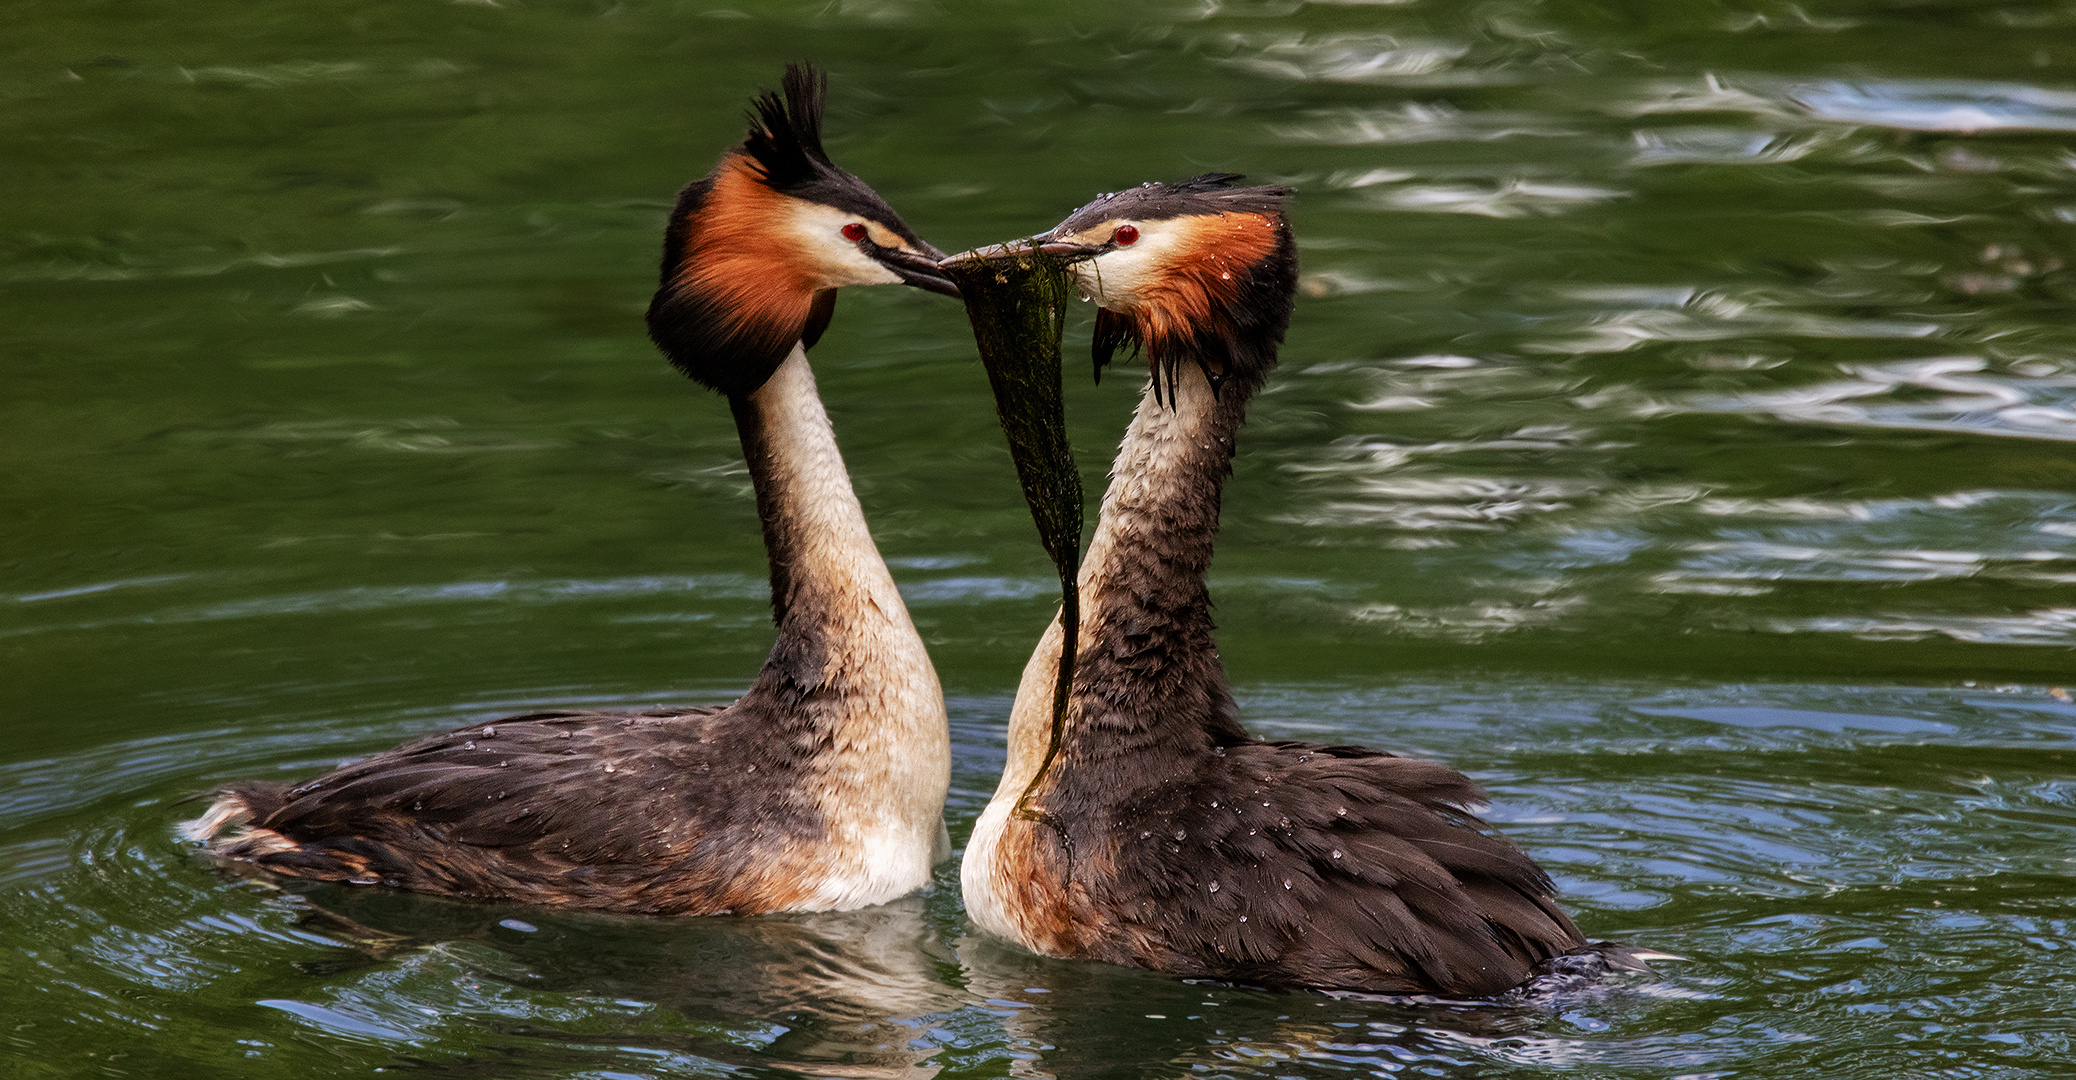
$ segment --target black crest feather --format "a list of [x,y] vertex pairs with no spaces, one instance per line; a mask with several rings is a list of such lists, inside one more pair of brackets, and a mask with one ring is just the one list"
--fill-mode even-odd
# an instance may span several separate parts
[[761,167],[764,182],[775,190],[786,191],[810,184],[834,168],[822,147],[822,124],[827,88],[827,74],[805,64],[789,64],[782,81],[783,100],[779,93],[766,92],[757,99],[747,116],[751,126],[743,150]]
[[761,185],[788,198],[833,207],[880,223],[920,251],[933,252],[869,186],[831,163],[821,143],[827,75],[808,64],[788,65],[778,93],[765,92],[752,101],[745,140],[725,155],[715,171],[683,188],[666,229],[658,287],[646,316],[652,339],[677,367],[698,382],[730,396],[747,395],[762,386],[798,342],[812,348],[831,321],[836,291],[828,288],[794,298],[773,297],[766,306],[744,305],[741,297],[702,288],[691,271],[703,260],[743,252],[708,249],[697,224],[710,206],[726,169],[742,167]]

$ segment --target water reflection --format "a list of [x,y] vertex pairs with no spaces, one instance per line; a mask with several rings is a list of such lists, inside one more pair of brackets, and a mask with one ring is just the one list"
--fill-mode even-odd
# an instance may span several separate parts
[[1690,113],[1738,113],[1760,118],[1784,120],[1800,116],[1786,98],[1743,86],[1715,72],[1705,72],[1697,79],[1661,79],[1639,80],[1625,87],[1625,93],[1602,106],[1611,114],[1628,117]]
[[[2070,928],[2055,904],[2076,822],[2071,705],[2034,687],[1963,690],[1525,683],[1446,682],[1368,691],[1243,687],[1243,712],[1269,738],[1337,738],[1447,759],[1471,771],[1495,796],[1490,819],[1545,863],[1588,931],[1690,956],[1689,962],[1594,985],[1553,981],[1493,1003],[1369,999],[1206,986],[1098,964],[1045,960],[969,932],[950,888],[864,912],[746,919],[652,920],[466,904],[388,891],[231,880],[180,854],[170,830],[187,809],[168,804],[215,772],[308,768],[307,724],[201,734],[133,748],[114,771],[94,755],[46,763],[41,774],[96,777],[85,791],[32,782],[0,811],[0,924],[36,966],[41,992],[101,1033],[89,1047],[129,1053],[207,999],[212,1030],[271,1068],[327,1059],[448,1076],[666,1075],[730,1070],[816,1076],[1133,1076],[1201,1068],[1242,1076],[1332,1076],[1354,1069],[1705,1070],[1735,1062],[1784,1074],[1822,1066],[1821,1046],[1854,1046],[1902,1065],[1938,1060],[1947,1038],[1919,1053],[1897,1039],[1927,1023],[1956,1024],[1965,1040],[2008,1034],[2011,1054],[2052,1054],[2056,1028],[2027,1013],[2030,987],[2052,984]],[[957,766],[954,834],[968,827],[998,766],[1001,700],[957,704],[962,754]],[[423,717],[319,730],[323,738],[385,746]],[[52,1047],[48,1018],[16,1034]]]
[[1554,977],[1496,1002],[1459,1002],[1428,998],[1383,998],[1344,994],[1273,993],[1186,982],[1101,965],[1042,960],[986,937],[967,937],[956,944],[968,988],[1002,1025],[1012,1076],[1036,1078],[1131,1077],[1212,1070],[1224,1075],[1271,1077],[1337,1074],[1354,1065],[1391,1073],[1413,1064],[1467,1066],[1537,1062],[1548,1065],[1617,1064],[1646,1067],[1663,1061],[1655,1039],[1627,1042],[1578,1036],[1609,1027],[1594,1015],[1618,1012],[1666,991],[1668,997],[1684,996],[1675,987],[1659,987],[1647,977],[1589,986]]
[[[610,1049],[621,1054],[659,1054],[738,1067],[779,1069],[814,1076],[923,1078],[937,1074],[929,1033],[933,1015],[957,1010],[967,999],[944,975],[952,959],[927,921],[924,897],[911,897],[864,911],[734,919],[641,920],[460,904],[389,891],[322,888],[298,892],[302,927],[349,942],[331,957],[297,962],[307,974],[331,977],[406,961],[411,953],[426,952],[460,980],[487,979],[525,992],[527,998],[616,1003],[636,1022],[619,1031],[540,1010],[526,1017],[482,1015],[477,1022],[537,1046]],[[323,1028],[382,1027],[380,1020],[347,1017],[336,1003],[261,1002]],[[677,1030],[653,1021],[656,1009],[676,1014],[706,1032]],[[475,1065],[421,1067],[432,1075],[475,1075]],[[393,1028],[374,1032],[392,1041],[413,1042],[410,1031]]]
[[1477,78],[1434,79],[1470,51],[1469,46],[1452,42],[1404,40],[1387,35],[1340,34],[1315,37],[1285,35],[1265,38],[1234,36],[1227,41],[1245,50],[1225,61],[1247,73],[1283,79],[1365,83],[1403,83],[1415,85],[1460,84]]
[[[1729,407],[1764,411],[1786,420],[1828,424],[1953,431],[2063,440],[2076,439],[2076,413],[2061,403],[2076,402],[2076,376],[2061,374],[2057,365],[2044,368],[2054,374],[2042,376],[2041,369],[1991,372],[1987,359],[1971,356],[1950,356],[1876,364],[1843,366],[1846,379],[1810,384],[1783,391],[1747,394]],[[1724,408],[1723,404],[1704,401],[1704,407]]]
[[2020,84],[1928,80],[1924,81],[1830,82],[1790,90],[1790,98],[1818,119],[1922,131],[1973,132],[2001,130],[2042,131],[2076,131],[2076,94]]
[[1774,132],[1732,128],[1702,127],[1640,129],[1632,134],[1635,145],[1633,165],[1654,166],[1689,164],[1741,164],[1770,165],[1794,162],[1834,144],[1836,140],[1817,135],[1797,136]]
[[[682,595],[706,600],[760,600],[768,595],[768,583],[741,574],[693,576],[663,575],[597,580],[485,580],[421,586],[357,587],[314,593],[281,594],[234,601],[167,608],[115,619],[31,623],[0,631],[0,638],[66,630],[87,630],[125,624],[175,624],[299,615],[331,615],[455,604],[535,605],[592,602],[616,598]],[[91,595],[120,587],[182,580],[184,576],[87,585],[17,597],[22,603]],[[296,542],[322,538],[287,538]]]
[[10,267],[0,279],[16,282],[49,281],[131,281],[158,278],[188,278],[211,277],[246,269],[291,269],[386,258],[403,253],[401,248],[365,248],[339,251],[253,254],[230,259],[196,262],[164,262],[137,264],[141,261],[129,256],[120,257],[121,265],[108,265],[106,260],[85,261],[61,256]]
[[[1275,129],[1274,134],[1293,143],[1335,146],[1393,146],[1432,142],[1489,141],[1522,136],[1567,137],[1579,132],[1554,125],[1550,116],[1534,113],[1482,111],[1470,114],[1445,103],[1408,103],[1398,106],[1336,112],[1322,115],[1318,122]],[[1372,182],[1382,174],[1371,172]]]
[[1621,198],[1629,193],[1620,190],[1577,184],[1554,183],[1509,177],[1490,185],[1410,185],[1378,190],[1369,197],[1381,208],[1414,212],[1469,214],[1493,218],[1512,218],[1563,213],[1575,207]]
[[1552,354],[1609,353],[1626,351],[1653,343],[1788,337],[1848,339],[1920,339],[1940,333],[1943,325],[1929,320],[1871,319],[1822,314],[1805,309],[1806,299],[1763,290],[1722,290],[1682,289],[1668,294],[1664,289],[1623,290],[1599,286],[1570,290],[1577,300],[1606,302],[1623,296],[1640,304],[1587,318],[1574,334],[1559,333],[1525,345],[1529,351]]
[[1864,641],[1895,642],[1920,641],[1941,638],[1976,644],[2064,646],[2076,644],[2076,607],[2055,607],[2007,615],[1878,614],[1874,615],[1840,615],[1793,619],[1773,619],[1762,625],[1765,630],[1783,634],[1808,633],[1845,634]]

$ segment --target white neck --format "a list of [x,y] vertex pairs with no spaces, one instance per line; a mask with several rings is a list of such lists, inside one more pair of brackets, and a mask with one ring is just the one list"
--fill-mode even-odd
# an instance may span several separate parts
[[935,670],[865,522],[804,352],[798,345],[765,384],[737,405],[771,556],[780,638],[752,696],[790,682],[790,692],[767,700],[786,700],[828,748],[815,758],[823,815],[848,841],[824,888],[832,907],[881,902],[916,888],[917,858],[923,879],[940,843],[942,806],[948,786],[950,761],[947,719]]
[[[778,596],[781,623],[798,616],[835,616],[821,628],[841,634],[855,627],[850,616],[869,611],[868,621],[894,620],[915,637],[899,594],[870,534],[804,351],[797,344],[791,354],[747,401],[757,420],[763,460],[751,463],[769,536],[775,523],[784,533],[771,552],[775,575],[782,575],[790,594]],[[831,605],[829,610],[796,611],[809,600]],[[832,662],[843,653],[831,650]]]

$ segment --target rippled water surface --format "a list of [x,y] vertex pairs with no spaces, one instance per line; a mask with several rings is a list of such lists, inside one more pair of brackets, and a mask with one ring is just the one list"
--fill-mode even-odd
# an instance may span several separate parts
[[[0,836],[0,1072],[23,1076],[1109,1076],[2011,1077],[2068,1075],[2076,1049],[2076,575],[2076,11],[2063,0],[1522,0],[1224,4],[344,2],[16,1],[0,78]],[[833,69],[830,151],[946,250],[1032,232],[1100,190],[1221,168],[1293,184],[1305,277],[1283,363],[1244,436],[1213,581],[1226,657],[1257,731],[1445,758],[1492,791],[1491,820],[1545,863],[1585,931],[1686,956],[1652,974],[1474,1004],[1273,995],[1037,958],[973,936],[950,867],[928,895],[850,915],[666,923],[223,878],[173,838],[184,797],[236,776],[303,776],[423,732],[545,704],[703,703],[739,693],[770,643],[760,536],[726,405],[669,371],[640,328],[670,198],[736,137],[747,96],[800,56]],[[957,305],[918,293],[852,289],[814,360],[863,501],[953,699],[955,842],[993,787],[1009,694],[1053,597]],[[1133,401],[1132,378],[1073,381],[1068,407],[1091,487]]]

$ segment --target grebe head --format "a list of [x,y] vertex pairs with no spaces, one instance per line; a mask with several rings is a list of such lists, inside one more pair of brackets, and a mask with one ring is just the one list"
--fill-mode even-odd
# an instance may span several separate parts
[[1174,365],[1187,355],[1201,365],[1215,388],[1231,375],[1265,376],[1288,322],[1296,287],[1296,252],[1283,210],[1291,189],[1274,185],[1234,187],[1238,174],[1205,174],[1176,183],[1151,183],[1100,197],[1074,212],[1052,230],[1033,239],[1041,250],[1068,260],[1083,292],[1100,306],[1093,349],[1097,375],[1122,343],[1144,348],[1151,363],[1173,383]]
[[733,396],[750,393],[763,384],[799,341],[812,346],[830,321],[836,289],[846,285],[907,284],[955,297],[958,289],[935,268],[943,253],[921,240],[867,184],[832,164],[820,143],[826,76],[810,67],[789,65],[783,81],[783,97],[768,92],[755,101],[745,142],[727,152],[709,175],[688,185],[681,194],[666,233],[660,285],[647,314],[651,337],[677,367],[700,383]]

